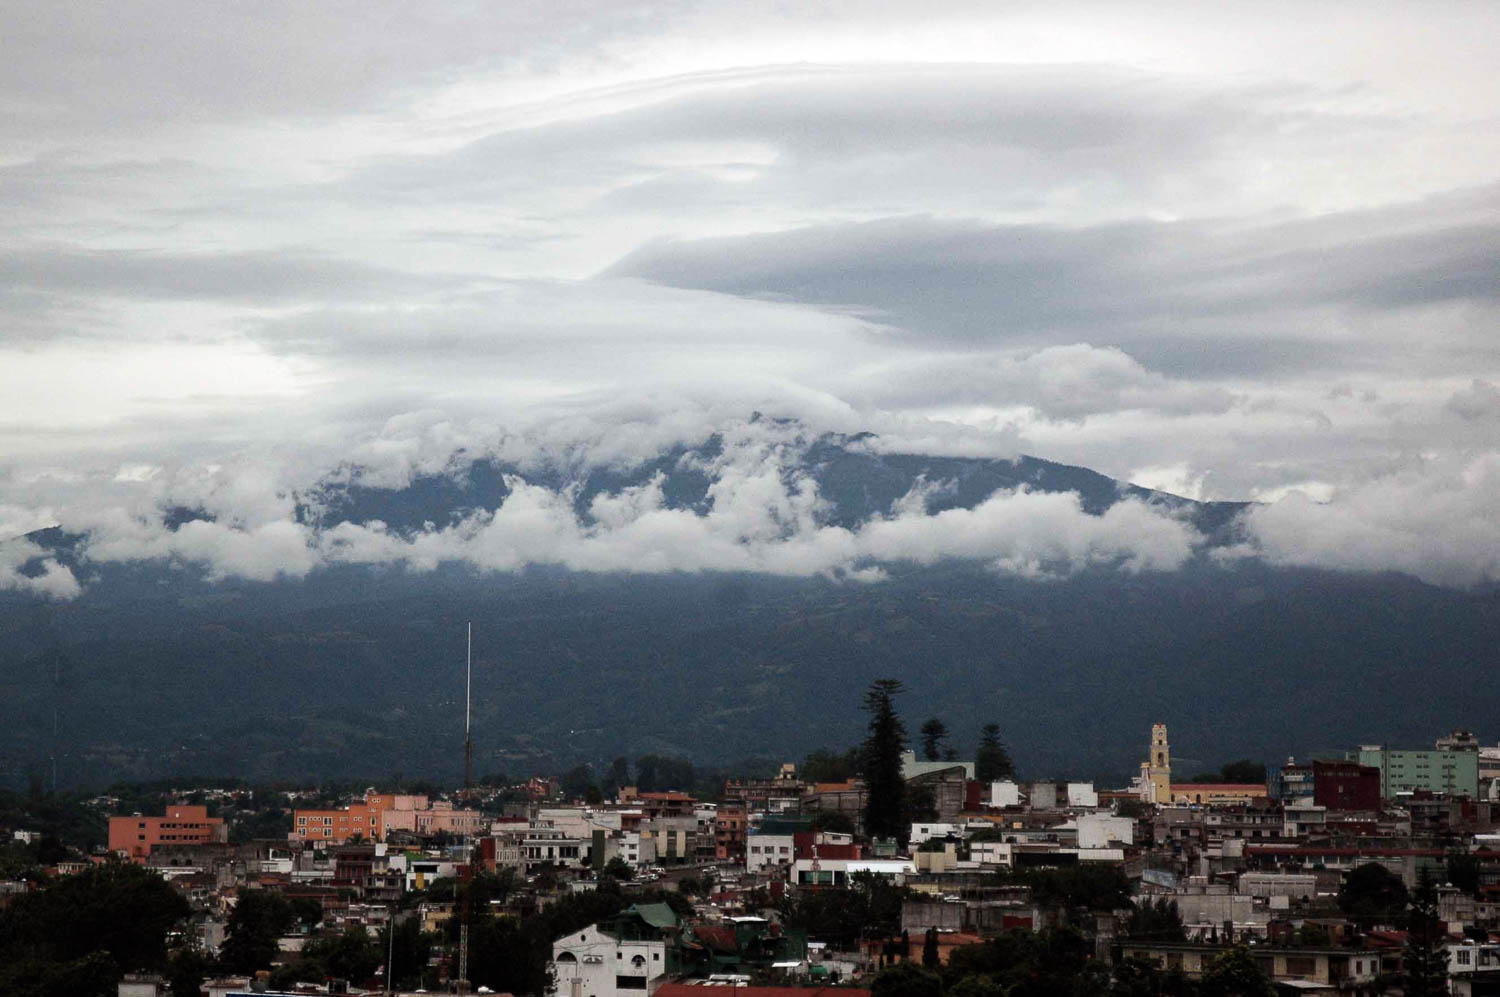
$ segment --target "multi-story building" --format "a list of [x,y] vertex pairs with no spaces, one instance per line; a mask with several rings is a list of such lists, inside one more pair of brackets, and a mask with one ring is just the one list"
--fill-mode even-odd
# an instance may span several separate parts
[[386,794],[368,790],[362,803],[336,809],[295,809],[289,840],[317,843],[343,844],[353,840],[383,841],[389,831],[405,831],[424,836],[448,835],[461,837],[481,834],[487,829],[488,821],[479,811],[456,807],[445,801],[432,802],[424,795]]
[[164,844],[178,845],[228,841],[227,830],[222,819],[208,816],[207,807],[199,805],[170,805],[161,817],[150,817],[139,815],[111,817],[109,823],[109,850],[142,864],[150,855],[153,847]]
[[1478,750],[1401,750],[1388,748],[1383,745],[1363,745],[1358,750],[1356,760],[1359,764],[1376,768],[1380,771],[1381,797],[1390,800],[1402,792],[1423,790],[1473,798],[1478,796]]
[[443,834],[456,837],[467,837],[483,833],[488,825],[488,820],[480,811],[456,807],[444,802],[439,802],[426,809],[415,813],[415,832],[425,837]]
[[384,820],[386,809],[365,804],[356,804],[339,809],[294,810],[292,829],[288,836],[290,840],[326,844],[343,844],[355,839],[378,841],[384,840],[386,830]]
[[1378,811],[1381,804],[1381,774],[1378,768],[1351,762],[1318,761],[1312,763],[1314,791],[1313,803],[1333,811]]
[[807,785],[797,777],[795,764],[783,763],[776,777],[768,779],[727,780],[722,794],[722,798],[743,800],[752,809],[776,813],[795,809]]
[[748,828],[748,810],[742,801],[725,801],[720,803],[716,816],[715,827],[715,858],[720,861],[734,861],[743,862],[745,855],[745,847]]
[[[1254,961],[1275,984],[1286,984],[1313,992],[1352,992],[1373,987],[1382,970],[1378,952],[1357,949],[1304,947],[1282,948],[1263,946],[1253,950]],[[1168,943],[1127,939],[1121,945],[1122,957],[1129,959],[1142,959],[1168,970],[1179,970],[1190,979],[1200,979],[1208,965],[1225,951],[1224,946],[1189,942]]]
[[520,843],[521,857],[526,871],[530,872],[547,865],[574,869],[581,868],[586,852],[583,839],[551,827],[534,827],[530,828]]

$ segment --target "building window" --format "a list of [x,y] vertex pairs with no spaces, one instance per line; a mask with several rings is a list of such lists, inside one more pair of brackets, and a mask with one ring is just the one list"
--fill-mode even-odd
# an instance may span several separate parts
[[1297,977],[1313,977],[1316,973],[1316,958],[1308,956],[1288,956],[1286,960],[1287,975]]

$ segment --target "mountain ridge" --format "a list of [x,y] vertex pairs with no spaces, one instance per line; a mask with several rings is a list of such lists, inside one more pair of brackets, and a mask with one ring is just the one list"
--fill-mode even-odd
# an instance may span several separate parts
[[[323,565],[301,579],[208,581],[191,565],[172,561],[90,564],[77,538],[54,531],[34,539],[89,574],[83,595],[68,603],[0,593],[0,764],[16,783],[57,754],[64,783],[101,785],[118,778],[210,772],[259,778],[457,776],[463,623],[476,622],[476,768],[519,775],[652,752],[682,754],[708,765],[849,746],[861,737],[860,693],[871,679],[894,675],[909,686],[900,705],[912,731],[929,715],[943,715],[963,749],[984,722],[999,722],[1027,774],[1125,779],[1153,722],[1168,721],[1181,756],[1212,762],[1370,740],[1431,739],[1455,724],[1478,727],[1500,707],[1500,694],[1472,679],[1498,663],[1500,590],[1443,590],[1400,575],[1353,575],[1196,555],[1176,571],[1127,572],[1103,563],[1041,581],[998,572],[971,560],[889,565],[881,583],[736,571],[582,572],[545,564],[492,573],[467,565]],[[871,454],[846,438],[817,438],[781,469],[828,489],[821,515],[834,524],[885,515],[915,489],[929,513],[972,506],[999,487],[1072,490],[1093,517],[1127,497],[1167,508],[1201,526],[1208,549],[1231,542],[1240,503],[1198,504],[1034,457],[1012,461]],[[333,488],[318,497],[320,516],[386,518],[401,530],[471,515],[523,468],[470,463],[465,476],[416,476],[405,489]],[[571,491],[575,508],[663,475],[666,501],[685,509],[701,502],[713,443],[570,481],[531,470],[531,480]],[[922,482],[955,481],[947,490],[919,487]],[[1435,691],[1414,702],[1414,682]]]

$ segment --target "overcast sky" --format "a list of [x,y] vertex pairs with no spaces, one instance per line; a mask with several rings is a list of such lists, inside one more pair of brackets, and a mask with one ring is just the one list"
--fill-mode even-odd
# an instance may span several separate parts
[[[1000,495],[960,528],[989,538],[975,549],[917,506],[858,536],[827,534],[774,460],[782,441],[757,438],[742,423],[753,410],[798,417],[814,430],[876,431],[887,449],[997,456],[1027,452],[1196,498],[1258,499],[1246,555],[1360,570],[1399,569],[1446,586],[1500,580],[1500,20],[1495,3],[1109,3],[535,4],[259,3],[242,7],[165,0],[153,3],[5,3],[0,73],[0,539],[54,523],[91,533],[97,560],[177,556],[220,574],[298,575],[329,559],[469,560],[498,569],[539,560],[584,567],[729,568],[859,574],[871,559],[928,559],[976,550],[1004,571],[1114,559],[1132,571],[1174,566],[1195,541],[1147,510],[1104,533],[1072,511]],[[336,540],[291,523],[291,494],[352,463],[389,484],[467,453],[572,450],[598,460],[627,460],[728,425],[744,438],[721,468],[721,518],[662,524],[658,495],[631,495],[590,523],[558,519],[557,496],[531,495],[552,539],[529,545],[497,527],[523,504],[455,532],[403,539],[354,523]],[[19,571],[36,552],[13,542],[0,551],[0,586],[70,596],[79,582],[63,569]],[[200,504],[220,517],[211,537],[170,531],[158,510]]]

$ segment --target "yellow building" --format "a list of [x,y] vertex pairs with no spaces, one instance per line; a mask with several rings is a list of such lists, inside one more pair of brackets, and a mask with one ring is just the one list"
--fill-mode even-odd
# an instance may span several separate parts
[[1165,804],[1172,801],[1170,754],[1166,724],[1157,722],[1152,728],[1151,743],[1148,750],[1148,760],[1142,763],[1139,783],[1142,799],[1147,802]]
[[1260,784],[1189,783],[1187,784],[1172,784],[1170,788],[1170,801],[1175,804],[1203,805],[1244,803],[1252,800],[1266,798],[1268,794],[1266,785]]

